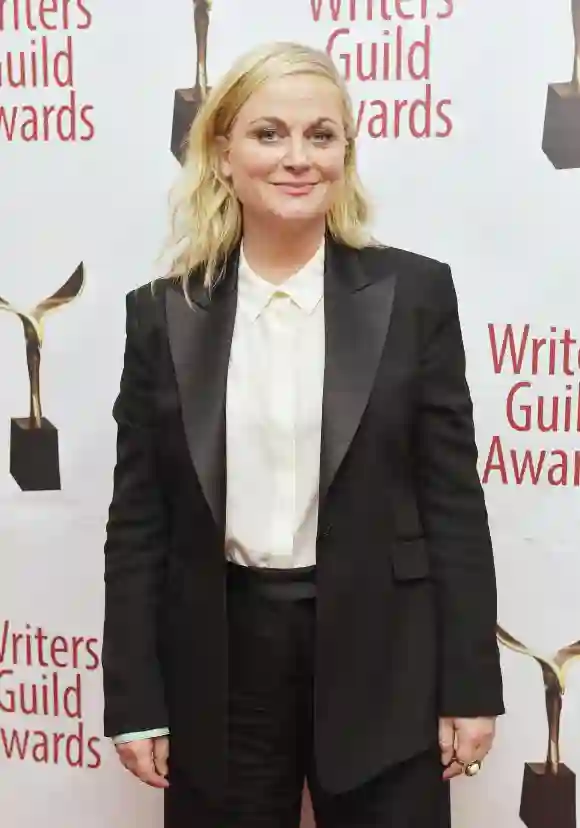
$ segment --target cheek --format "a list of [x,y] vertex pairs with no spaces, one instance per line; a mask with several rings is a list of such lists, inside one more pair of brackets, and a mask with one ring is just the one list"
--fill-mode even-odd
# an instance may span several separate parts
[[231,157],[232,173],[234,180],[262,179],[270,175],[272,171],[276,169],[279,160],[272,148],[262,147],[258,145],[236,155]]
[[341,150],[337,152],[325,153],[319,157],[317,165],[322,177],[329,182],[340,182],[344,177],[344,155]]

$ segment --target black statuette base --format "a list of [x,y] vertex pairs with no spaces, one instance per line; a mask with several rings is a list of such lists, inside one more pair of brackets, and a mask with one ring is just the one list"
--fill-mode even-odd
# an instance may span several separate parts
[[187,140],[190,128],[201,106],[203,99],[202,89],[195,87],[187,89],[177,89],[175,92],[173,118],[171,141],[171,152],[181,165],[183,164]]
[[580,94],[568,83],[550,85],[548,89],[542,149],[548,158],[556,169],[575,169],[580,168]]
[[12,418],[11,423],[10,446],[10,473],[22,491],[55,491],[61,489],[58,436],[58,431],[44,416],[41,421],[41,426],[37,428],[32,426],[29,418]]
[[558,774],[553,774],[543,763],[527,763],[524,772],[520,816],[523,823],[529,828],[576,828],[576,785],[575,774],[564,764],[559,765]]

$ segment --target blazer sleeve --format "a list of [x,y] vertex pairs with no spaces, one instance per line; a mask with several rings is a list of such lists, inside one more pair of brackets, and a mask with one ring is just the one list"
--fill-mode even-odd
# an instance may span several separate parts
[[106,529],[105,552],[105,608],[102,651],[104,694],[104,731],[106,736],[165,728],[168,724],[161,671],[157,650],[157,621],[159,600],[163,587],[165,564],[168,546],[167,512],[155,462],[152,407],[152,358],[146,348],[147,339],[138,321],[138,293],[132,292],[126,296],[126,334],[124,360],[119,393],[112,409],[117,425],[117,455],[113,481],[113,492]]
[[472,402],[465,374],[465,356],[456,295],[449,266],[442,264],[432,280],[426,335],[423,340],[420,367],[420,395],[417,438],[418,446],[419,505],[436,583],[438,608],[440,659],[439,715],[453,717],[494,716],[504,712],[502,681],[496,632],[497,602],[494,560],[484,496],[478,473]]

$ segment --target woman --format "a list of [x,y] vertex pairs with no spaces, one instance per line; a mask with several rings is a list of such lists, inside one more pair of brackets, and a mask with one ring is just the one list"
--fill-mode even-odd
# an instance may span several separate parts
[[305,46],[278,43],[241,58],[209,96],[192,126],[175,219],[176,257],[170,277],[128,294],[125,364],[114,413],[118,426],[118,454],[106,541],[106,611],[103,652],[106,733],[114,738],[122,763],[145,783],[164,788],[166,828],[296,828],[304,779],[308,780],[319,828],[376,826],[438,828],[449,824],[447,778],[477,772],[492,742],[495,717],[504,711],[496,635],[496,586],[486,510],[477,473],[473,421],[455,293],[447,264],[370,242],[366,228],[367,207],[356,172],[353,114],[346,90],[328,56]]

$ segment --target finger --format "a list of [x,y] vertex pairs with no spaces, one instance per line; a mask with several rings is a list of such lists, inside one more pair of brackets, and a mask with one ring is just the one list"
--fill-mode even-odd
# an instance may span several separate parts
[[152,753],[147,753],[141,752],[138,755],[133,752],[124,752],[120,751],[119,754],[122,762],[126,769],[142,782],[152,787],[159,788],[163,788],[168,786],[167,780],[162,776],[157,773],[153,759]]
[[134,774],[139,780],[148,785],[155,788],[164,788],[168,786],[168,781],[161,775],[157,772],[152,756],[145,760],[138,762],[134,769],[131,769]]
[[159,738],[154,740],[153,755],[155,768],[158,774],[163,777],[167,777],[168,773],[169,741],[167,738]]
[[466,765],[480,758],[479,753],[480,745],[480,741],[478,737],[470,734],[468,730],[462,729],[458,729],[456,736],[456,757],[461,764]]
[[441,719],[439,723],[439,743],[441,754],[441,761],[444,766],[448,766],[453,758],[454,751],[455,731],[453,723],[450,719]]
[[463,768],[460,764],[456,762],[452,762],[449,766],[444,769],[443,776],[443,780],[449,780],[456,777],[461,775],[463,772]]
[[169,784],[167,779],[162,775],[158,773],[153,762],[145,767],[138,768],[138,772],[135,774],[141,781],[149,786],[160,789],[168,787]]
[[485,758],[490,751],[493,744],[493,734],[481,739],[477,746],[477,754],[476,758],[481,761]]

